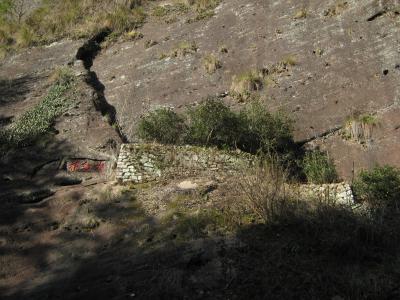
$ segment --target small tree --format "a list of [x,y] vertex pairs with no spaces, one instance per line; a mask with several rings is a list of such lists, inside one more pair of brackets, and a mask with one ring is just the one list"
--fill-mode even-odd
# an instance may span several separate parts
[[260,101],[255,100],[244,109],[240,113],[241,128],[240,137],[238,145],[242,150],[254,153],[260,152],[265,154],[278,152],[281,153],[288,151],[293,144],[292,127],[292,122],[284,113],[270,113]]
[[212,145],[220,147],[226,146],[229,147],[234,147],[238,138],[239,126],[239,121],[235,113],[230,110],[223,102],[215,98],[209,97],[198,106],[188,111],[188,133],[185,141],[191,144],[208,145]]
[[184,121],[179,115],[172,110],[168,108],[160,108],[151,112],[139,121],[138,129],[138,133],[139,137],[147,141],[156,141],[160,143],[167,144],[176,144],[180,142],[185,129]]
[[400,170],[390,166],[379,167],[379,166],[368,171],[362,170],[353,184],[353,189],[357,198],[360,200],[365,201],[374,209],[384,209],[388,207],[398,209],[400,201]]
[[335,167],[333,161],[328,157],[326,153],[319,151],[313,151],[311,152],[307,152],[303,160],[303,169],[306,176],[308,182],[316,184],[332,183],[337,181],[337,175]]
[[35,2],[36,1],[30,0],[1,0],[0,3],[0,19],[4,19],[3,20],[7,19],[16,23],[21,24],[21,23],[23,19],[29,11],[29,10]]

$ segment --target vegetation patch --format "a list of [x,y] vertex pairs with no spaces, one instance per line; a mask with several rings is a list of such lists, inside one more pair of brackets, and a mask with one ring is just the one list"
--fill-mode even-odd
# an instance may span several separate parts
[[309,183],[319,184],[332,183],[337,182],[338,178],[335,167],[333,162],[326,153],[316,150],[312,151],[306,153],[303,160],[303,169],[307,179]]
[[171,109],[167,108],[159,108],[149,113],[140,120],[138,127],[138,133],[140,137],[146,140],[154,140],[164,144],[175,144],[180,143],[185,126],[183,118]]
[[205,69],[208,74],[212,74],[216,72],[217,70],[218,69],[222,67],[222,63],[212,54],[208,54],[204,59],[204,60],[203,64]]
[[346,1],[337,1],[336,4],[333,5],[324,11],[323,15],[328,17],[332,17],[340,15],[340,14],[348,8],[348,2]]
[[182,58],[186,56],[186,55],[193,54],[197,52],[198,48],[195,42],[193,41],[180,41],[176,46],[170,53],[162,53],[160,54],[159,59],[172,58]]
[[381,213],[386,213],[385,210],[390,209],[398,211],[400,207],[400,170],[390,166],[379,167],[379,166],[368,171],[362,170],[353,184],[353,189],[358,200],[364,201],[372,207],[376,211],[377,209]]
[[119,35],[132,30],[143,24],[146,17],[143,6],[137,4],[137,1],[125,1],[125,4],[118,4],[117,1],[108,1],[104,0],[96,1],[57,0],[51,1],[43,1],[37,6],[32,6],[31,0],[6,0],[1,3],[0,12],[0,37],[2,48],[6,50],[45,44],[65,38],[71,38],[76,39],[91,36],[107,28]]
[[372,139],[373,129],[378,125],[378,121],[376,116],[371,114],[360,114],[356,113],[348,119],[346,123],[342,134],[343,138],[348,139],[352,139],[363,144],[368,141]]
[[74,103],[73,99],[74,75],[67,69],[62,69],[55,73],[54,80],[55,82],[44,99],[32,109],[25,113],[7,128],[0,132],[3,150],[7,150],[7,148],[27,146],[33,143],[50,131],[56,118],[69,109]]
[[270,113],[257,99],[250,103],[240,112],[232,112],[220,99],[209,97],[202,102],[197,106],[189,109],[180,117],[173,111],[166,109],[161,109],[143,117],[139,123],[138,133],[141,138],[147,141],[155,141],[167,144],[176,144],[183,143],[204,146],[216,146],[220,148],[226,148],[233,149],[238,148],[244,151],[252,153],[286,152],[293,147],[292,129],[292,121],[284,114],[280,112],[274,113]]
[[232,97],[233,97],[239,101],[245,101],[251,98],[252,92],[261,90],[263,86],[263,80],[264,76],[262,72],[258,70],[252,70],[239,75],[233,77],[232,84],[230,89],[230,93]]
[[306,9],[305,8],[301,8],[303,9],[297,11],[293,16],[293,18],[297,20],[298,19],[303,19],[307,18],[308,13]]

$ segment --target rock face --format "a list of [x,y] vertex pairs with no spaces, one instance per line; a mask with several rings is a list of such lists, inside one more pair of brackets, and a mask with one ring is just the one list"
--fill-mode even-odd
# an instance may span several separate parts
[[[92,76],[75,59],[76,53],[84,41],[63,41],[52,45],[28,49],[1,62],[0,73],[0,128],[8,126],[12,122],[16,120],[24,113],[35,107],[47,94],[52,83],[52,76],[58,68],[70,65],[75,75],[74,96],[74,103],[69,110],[57,118],[52,131],[35,144],[8,152],[0,158],[0,192],[7,192],[8,186],[12,189],[19,188],[25,189],[37,184],[41,185],[52,184],[56,181],[54,175],[65,170],[69,159],[73,161],[95,159],[100,164],[111,165],[116,157],[121,139],[116,131],[96,107],[96,103],[101,97],[91,83]],[[96,168],[96,174],[109,175],[109,168],[103,167],[100,173]]]
[[[129,141],[136,141],[135,130],[139,116],[152,107],[163,105],[179,108],[185,105],[195,103],[208,95],[223,94],[231,88],[233,76],[255,69],[264,69],[268,74],[259,93],[268,100],[268,107],[272,110],[284,109],[296,120],[295,136],[297,141],[310,141],[330,152],[330,156],[335,159],[340,175],[350,179],[353,172],[377,164],[387,163],[400,166],[400,133],[400,90],[399,86],[400,64],[398,45],[400,38],[400,20],[397,1],[354,0],[342,1],[299,1],[225,0],[216,8],[214,17],[196,22],[187,22],[184,16],[177,22],[168,25],[152,16],[140,31],[144,37],[140,40],[115,44],[107,49],[95,60],[93,68],[105,86],[105,96],[108,102],[116,108],[118,122]],[[359,112],[376,114],[378,124],[372,133],[371,141],[365,145],[343,138],[339,129],[344,126],[348,117]],[[222,65],[211,75],[204,68],[204,58],[212,53]],[[198,50],[176,56],[171,55],[183,40],[191,43]],[[271,67],[285,61],[288,67],[277,72]],[[242,105],[229,96],[224,100],[234,107]],[[158,42],[148,49],[145,43],[150,40]],[[331,131],[335,133],[324,136]]]

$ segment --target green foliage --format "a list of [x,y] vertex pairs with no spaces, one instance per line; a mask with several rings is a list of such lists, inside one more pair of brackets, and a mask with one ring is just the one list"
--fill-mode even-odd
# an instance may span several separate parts
[[252,153],[273,153],[277,152],[281,154],[290,152],[293,145],[292,130],[292,122],[287,116],[282,113],[271,114],[258,100],[249,104],[245,109],[238,113],[231,111],[223,102],[216,98],[209,97],[197,106],[188,110],[182,118],[169,109],[162,109],[154,111],[146,116],[140,121],[138,129],[139,136],[143,139],[149,141],[156,141],[162,143],[175,144],[183,142],[190,144],[205,146],[215,146],[221,148],[237,148]]
[[71,74],[63,73],[56,82],[50,89],[46,97],[37,105],[32,109],[26,112],[18,119],[13,123],[6,130],[0,131],[0,138],[3,142],[3,148],[20,147],[26,146],[32,144],[45,134],[49,132],[56,118],[66,111],[70,106],[72,102],[67,96],[67,92],[70,90],[74,83],[74,80]]
[[336,170],[334,164],[330,158],[328,157],[326,153],[319,151],[310,151],[312,152],[307,152],[303,160],[303,169],[309,183],[319,184],[330,183],[337,181],[337,175]]
[[374,208],[384,208],[388,207],[393,208],[398,208],[398,204],[400,201],[400,170],[390,166],[379,167],[379,166],[368,171],[362,170],[353,184],[353,189],[357,198],[368,203]]
[[220,147],[228,146],[229,147],[234,147],[239,136],[240,126],[237,116],[222,102],[217,99],[212,98],[208,98],[195,108],[189,110],[188,115],[189,124],[188,125],[188,131],[186,141],[191,144],[204,145],[212,145]]
[[167,108],[160,108],[151,112],[146,116],[140,120],[138,127],[138,133],[141,138],[145,140],[156,141],[165,144],[174,144],[179,143],[182,137],[185,127],[183,119],[176,113],[172,110]]
[[266,153],[279,152],[281,153],[286,151],[293,146],[292,125],[292,121],[284,114],[280,112],[274,114],[270,113],[260,101],[255,100],[248,104],[245,109],[240,112],[240,124],[241,122],[240,138],[238,143],[238,147],[248,152],[253,153],[259,152]]
[[0,20],[4,20],[9,12],[12,6],[12,0],[1,0],[0,3]]

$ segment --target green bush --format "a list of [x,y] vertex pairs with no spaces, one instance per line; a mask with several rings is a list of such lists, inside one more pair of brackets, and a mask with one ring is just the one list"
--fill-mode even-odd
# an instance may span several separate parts
[[138,133],[139,137],[145,140],[150,141],[156,141],[160,143],[167,144],[176,144],[180,142],[185,131],[185,127],[184,120],[176,113],[172,110],[168,108],[160,108],[151,112],[146,116],[140,120],[138,127]]
[[252,153],[263,153],[267,154],[276,153],[288,153],[294,145],[292,135],[292,122],[288,117],[281,113],[272,114],[257,100],[239,113],[231,111],[223,102],[216,98],[210,97],[197,106],[188,110],[182,118],[170,109],[162,109],[154,111],[146,116],[139,122],[138,133],[141,138],[148,141],[155,141],[166,144],[175,144],[183,142],[190,144],[205,146],[214,146],[222,148],[238,148],[244,151]]
[[353,189],[356,196],[359,200],[368,202],[373,208],[386,208],[384,207],[398,208],[398,204],[400,201],[400,170],[390,166],[379,167],[379,166],[368,171],[362,170],[353,184]]
[[335,167],[333,162],[329,158],[326,153],[317,150],[315,151],[307,152],[304,157],[303,162],[303,169],[307,179],[309,183],[319,184],[330,183],[337,181],[337,175]]
[[190,144],[205,145],[212,145],[220,147],[234,147],[239,136],[240,130],[239,121],[236,114],[229,109],[222,101],[214,98],[208,98],[196,107],[188,111],[188,130],[185,141]]
[[274,114],[270,113],[260,101],[252,101],[245,109],[240,112],[239,116],[241,125],[240,136],[238,147],[245,151],[252,153],[258,153],[256,152],[267,153],[275,152],[282,153],[287,151],[293,146],[292,125],[292,121],[284,114],[279,112]]

